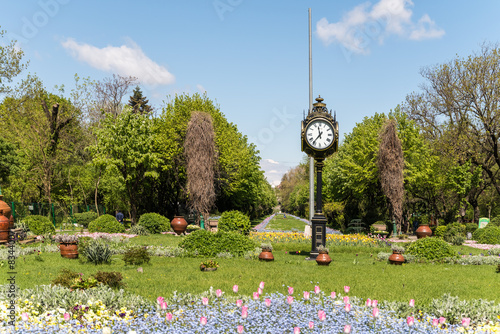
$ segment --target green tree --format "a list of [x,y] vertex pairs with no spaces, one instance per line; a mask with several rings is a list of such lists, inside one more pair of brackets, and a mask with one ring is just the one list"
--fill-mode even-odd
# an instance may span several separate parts
[[143,94],[139,86],[136,86],[136,87],[133,92],[133,96],[130,96],[128,105],[132,107],[133,112],[138,113],[144,114],[145,113],[149,113],[153,110],[151,106],[149,105],[149,101]]
[[[0,94],[9,92],[10,88],[5,84],[12,82],[13,78],[22,72],[27,67],[27,63],[22,63],[22,59],[24,55],[24,52],[16,46],[16,41],[11,40],[8,44],[4,44],[0,42]],[[0,40],[3,38],[6,32],[4,30],[0,30]]]

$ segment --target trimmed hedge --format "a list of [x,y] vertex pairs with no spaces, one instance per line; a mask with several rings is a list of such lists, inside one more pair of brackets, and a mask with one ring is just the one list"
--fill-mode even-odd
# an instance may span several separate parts
[[171,226],[169,219],[157,213],[148,213],[141,215],[139,220],[137,224],[144,227],[152,234],[158,234],[165,231],[169,231]]
[[55,232],[55,228],[51,221],[50,221],[48,217],[39,215],[31,215],[24,218],[24,222],[28,227],[31,232],[36,235],[42,235]]
[[225,232],[231,232],[229,231],[244,233],[244,234],[248,233],[251,227],[251,223],[249,217],[237,210],[227,211],[223,213],[218,221],[218,230]]
[[91,222],[98,218],[98,214],[96,212],[90,211],[89,212],[77,213],[76,212],[73,216],[75,223],[81,225],[86,228],[89,226],[90,222]]
[[473,234],[473,239],[477,241],[478,243],[483,244],[500,244],[500,227],[494,226],[490,226],[488,223],[487,227],[483,228],[478,228]]
[[434,260],[443,259],[449,257],[454,257],[458,256],[457,252],[446,242],[443,239],[435,237],[425,237],[411,243],[406,250],[406,254],[414,255],[420,258],[424,258],[428,260]]
[[124,226],[116,220],[114,216],[107,214],[100,216],[89,224],[88,229],[90,233],[98,232],[107,233],[123,233],[125,230]]
[[187,251],[195,253],[199,254],[197,255],[211,257],[223,252],[228,252],[236,256],[242,256],[247,252],[255,249],[258,245],[248,237],[239,233],[219,231],[215,234],[205,230],[199,230],[191,233],[182,240],[178,247],[184,248]]

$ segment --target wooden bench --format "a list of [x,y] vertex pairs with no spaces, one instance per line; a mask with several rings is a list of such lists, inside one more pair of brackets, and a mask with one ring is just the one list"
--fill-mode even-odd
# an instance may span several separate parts
[[217,232],[218,228],[218,220],[208,220],[207,225],[207,230],[208,230],[212,232]]

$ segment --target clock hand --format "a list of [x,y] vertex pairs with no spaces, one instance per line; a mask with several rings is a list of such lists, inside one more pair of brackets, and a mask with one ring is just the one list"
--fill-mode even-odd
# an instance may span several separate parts
[[319,134],[313,142],[313,146],[314,145],[317,139],[321,138],[322,133],[323,132],[319,131]]

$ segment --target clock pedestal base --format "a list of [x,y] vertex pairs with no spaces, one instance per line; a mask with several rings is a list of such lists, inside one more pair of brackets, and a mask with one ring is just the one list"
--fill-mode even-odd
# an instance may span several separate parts
[[326,226],[327,220],[325,216],[324,216],[322,212],[318,213],[318,211],[313,217],[311,222],[312,224],[312,246],[310,256],[307,260],[315,260],[319,253],[317,249],[319,245],[326,245]]

